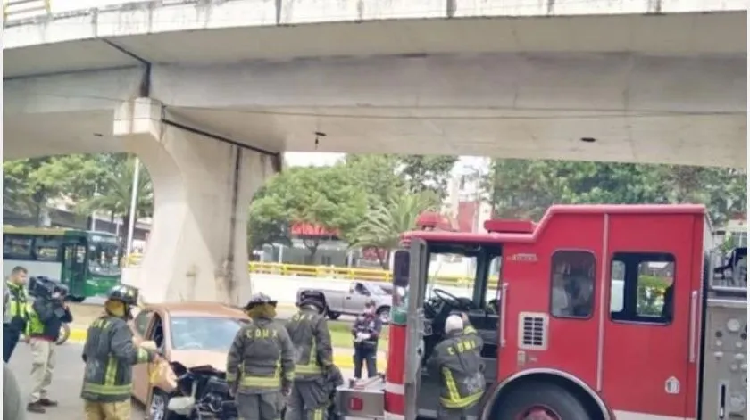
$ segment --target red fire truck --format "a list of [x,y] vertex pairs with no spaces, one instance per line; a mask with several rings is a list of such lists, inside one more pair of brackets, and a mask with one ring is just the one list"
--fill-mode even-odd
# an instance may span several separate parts
[[[486,235],[421,230],[404,234],[405,250],[396,251],[394,269],[394,297],[389,335],[387,371],[384,377],[354,382],[339,389],[337,401],[340,415],[398,420],[437,416],[438,378],[424,368],[424,363],[443,336],[446,317],[457,311],[466,313],[486,343],[481,353],[486,365],[487,392],[468,418],[487,420],[730,420],[747,418],[746,397],[747,314],[746,279],[732,270],[746,259],[746,248],[734,250],[728,264],[713,269],[712,232],[702,205],[553,205],[538,224],[522,220],[490,220],[485,223]],[[474,281],[469,299],[434,284],[435,266],[446,258],[456,261],[457,255],[473,269]]]

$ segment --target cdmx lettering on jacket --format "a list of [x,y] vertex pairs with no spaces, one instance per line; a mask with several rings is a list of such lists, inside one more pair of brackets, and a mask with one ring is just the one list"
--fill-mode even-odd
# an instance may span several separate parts
[[271,330],[264,328],[257,328],[253,329],[249,329],[245,331],[246,338],[253,338],[257,339],[266,338],[275,338],[278,336],[278,332],[275,330]]

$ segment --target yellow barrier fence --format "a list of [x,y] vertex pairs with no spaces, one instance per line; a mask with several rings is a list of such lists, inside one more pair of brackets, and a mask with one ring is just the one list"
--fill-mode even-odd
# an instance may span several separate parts
[[[318,277],[338,279],[359,280],[374,282],[389,282],[393,279],[390,271],[382,269],[358,268],[334,267],[272,263],[268,262],[257,262],[253,261],[248,264],[249,272],[253,273],[279,275],[286,276],[297,276]],[[452,276],[438,276],[430,279],[433,283],[459,286],[473,284],[473,279],[468,277]],[[489,286],[494,287],[497,283],[493,283]]]
[[[320,266],[250,261],[248,265],[248,272],[253,273],[286,276],[295,276],[314,277],[347,280],[360,280],[372,282],[381,282],[386,283],[392,281],[392,272],[382,269]],[[469,285],[473,283],[473,278],[457,276],[438,276],[430,279],[432,283],[457,286]],[[133,253],[123,258],[123,267],[130,267],[137,266],[140,262],[142,254]],[[496,287],[496,282],[490,281],[489,287]]]

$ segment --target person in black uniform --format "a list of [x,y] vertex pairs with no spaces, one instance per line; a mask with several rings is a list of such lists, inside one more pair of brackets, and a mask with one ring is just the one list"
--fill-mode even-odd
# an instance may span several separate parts
[[382,322],[375,312],[375,302],[370,301],[365,304],[365,309],[361,315],[356,319],[352,329],[352,333],[354,337],[354,375],[356,379],[362,379],[362,364],[366,362],[368,377],[373,377],[377,375],[377,358],[379,338],[382,327]]
[[333,357],[329,327],[323,313],[326,308],[325,297],[322,292],[314,291],[304,291],[300,294],[299,311],[287,322],[286,329],[296,350],[296,362],[294,383],[287,401],[287,411],[284,418],[288,420],[325,420],[330,400],[328,385],[328,377],[333,367]]
[[471,409],[478,404],[483,395],[486,385],[484,374],[484,364],[476,347],[478,343],[472,335],[464,332],[464,322],[460,316],[452,315],[447,318],[445,328],[446,338],[436,346],[427,363],[428,369],[440,377],[440,395],[437,420],[464,420]]

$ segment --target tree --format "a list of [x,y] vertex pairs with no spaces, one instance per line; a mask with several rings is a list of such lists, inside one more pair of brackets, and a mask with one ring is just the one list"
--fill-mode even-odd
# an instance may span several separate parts
[[284,209],[278,207],[281,201],[272,199],[264,200],[268,187],[264,185],[255,195],[249,210],[247,227],[248,245],[249,250],[259,249],[265,244],[270,244],[279,243],[290,246],[291,242],[289,234],[289,223],[284,213]]
[[[433,192],[421,192],[396,195],[386,202],[378,204],[375,208],[371,209],[356,230],[350,245],[389,251],[398,248],[402,233],[413,229],[418,216],[424,211],[434,207],[435,199]],[[387,268],[388,259],[383,258],[380,252],[376,252],[381,267]]]
[[746,209],[746,177],[737,171],[724,169],[663,165],[652,165],[614,162],[572,162],[550,161],[494,160],[490,174],[484,187],[497,215],[511,217],[526,217],[538,220],[550,205],[557,203],[659,203],[697,202],[706,204],[714,222],[719,223],[726,219],[729,213],[742,212]]
[[447,195],[447,184],[458,157],[454,156],[424,155],[401,155],[397,156],[398,162],[398,174],[404,179],[407,189],[411,192],[433,191],[441,200]]
[[4,162],[3,167],[4,197],[4,209],[14,210],[33,217],[37,224],[42,224],[48,201],[59,197],[68,190],[71,183],[81,173],[90,170],[92,164],[85,155],[67,155],[63,156],[53,156]]
[[[268,181],[264,195],[251,205],[251,220],[261,220],[268,223],[280,223],[284,221],[291,225],[306,225],[318,227],[330,232],[336,232],[340,237],[347,238],[352,232],[366,212],[367,204],[367,197],[360,187],[352,183],[345,165],[340,164],[329,167],[301,167],[291,168]],[[304,240],[304,244],[313,259],[320,244],[321,238],[309,238]]]
[[129,226],[131,217],[135,218],[134,223],[137,223],[138,218],[150,216],[153,211],[153,185],[148,173],[142,165],[139,170],[138,191],[135,214],[131,216],[130,211],[131,198],[136,158],[132,155],[120,153],[116,154],[103,154],[92,158],[97,162],[96,168],[91,170],[85,177],[76,177],[76,181],[71,189],[76,201],[76,211],[82,214],[90,214],[95,211],[108,211],[112,218],[120,216],[124,226]]
[[354,155],[350,154],[346,156],[345,165],[347,170],[350,174],[350,178],[351,182],[359,186],[368,196],[368,207],[372,208],[391,199],[393,197],[404,193],[405,189],[405,185],[404,181],[397,173],[399,161],[395,155],[376,155],[372,154],[364,155]]

